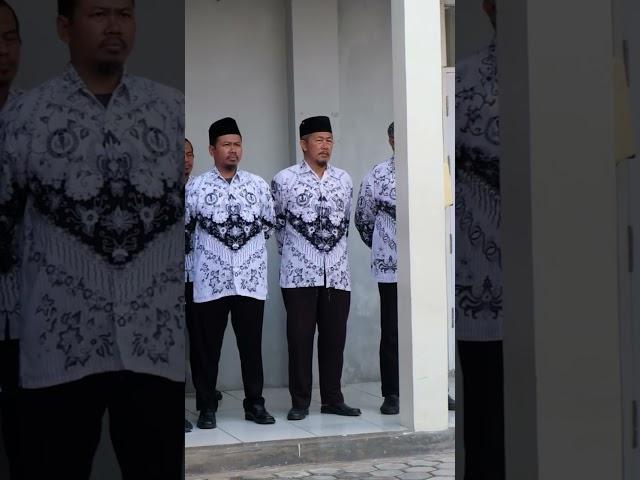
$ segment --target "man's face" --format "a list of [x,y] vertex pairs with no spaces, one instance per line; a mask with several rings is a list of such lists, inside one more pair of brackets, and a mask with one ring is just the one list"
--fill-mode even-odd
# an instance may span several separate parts
[[109,69],[122,66],[128,57],[132,49],[135,36],[136,26],[133,0],[78,0],[72,18],[58,17],[58,29],[61,37],[69,47],[72,60],[76,63],[100,69]]
[[301,139],[300,143],[306,159],[320,165],[326,165],[329,161],[331,156],[333,145],[333,135],[328,132],[317,132],[311,134],[304,139]]
[[0,86],[10,86],[16,76],[20,57],[20,40],[15,20],[10,10],[5,7],[0,7]]
[[184,172],[185,178],[189,176],[191,172],[193,167],[194,157],[193,148],[189,141],[185,141],[184,148]]
[[236,168],[241,160],[242,156],[242,137],[236,134],[222,135],[216,139],[215,145],[209,147],[210,153],[214,159],[216,167],[223,170],[231,170]]

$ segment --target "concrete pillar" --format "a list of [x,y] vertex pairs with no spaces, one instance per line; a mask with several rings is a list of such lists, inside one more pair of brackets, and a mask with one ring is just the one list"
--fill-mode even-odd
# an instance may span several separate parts
[[401,417],[402,424],[417,431],[434,431],[448,429],[447,398],[447,322],[445,246],[445,219],[443,205],[443,114],[441,8],[439,0],[392,0],[392,25],[394,76],[394,107],[397,174],[397,230],[399,273],[398,287],[399,315]]
[[619,323],[617,282],[616,189],[614,150],[614,102],[611,0],[589,3],[578,0],[516,0],[501,3],[498,36],[501,130],[501,175],[503,215],[504,314],[507,478],[576,479],[622,478],[622,430]]

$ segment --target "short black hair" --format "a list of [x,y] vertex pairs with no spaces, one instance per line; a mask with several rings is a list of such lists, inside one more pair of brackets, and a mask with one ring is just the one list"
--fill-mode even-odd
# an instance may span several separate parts
[[[69,19],[72,18],[77,5],[77,0],[58,0],[58,15],[63,16]],[[135,0],[132,0],[132,3],[135,7]]]
[[393,138],[394,136],[394,122],[393,122],[388,126],[387,131],[388,136]]
[[16,26],[16,31],[18,35],[18,38],[20,42],[22,41],[21,37],[19,20],[16,13],[14,9],[9,3],[4,0],[0,0],[0,8],[4,7],[8,9],[12,15],[14,19]]

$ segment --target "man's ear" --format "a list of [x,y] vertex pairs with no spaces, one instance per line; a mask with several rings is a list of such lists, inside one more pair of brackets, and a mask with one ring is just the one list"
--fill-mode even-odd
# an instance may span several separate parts
[[69,40],[70,32],[69,34],[70,21],[67,17],[60,15],[56,19],[57,31],[59,37],[64,43],[68,44]]
[[304,139],[300,139],[300,145],[303,152],[307,152],[308,148],[307,145],[307,141]]
[[215,146],[211,145],[209,145],[209,153],[212,158],[214,156]]

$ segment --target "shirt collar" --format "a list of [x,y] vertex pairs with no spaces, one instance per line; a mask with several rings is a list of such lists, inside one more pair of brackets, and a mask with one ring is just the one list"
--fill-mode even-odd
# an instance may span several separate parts
[[[317,178],[318,178],[315,172],[311,168],[305,160],[303,159],[299,165],[300,173],[305,174],[310,174]],[[328,175],[335,177],[335,168],[329,162],[323,176],[324,179]]]
[[[69,96],[71,96],[78,92],[82,92],[92,96],[95,94],[91,93],[73,65],[69,61],[64,70],[62,76],[63,80],[66,84]],[[128,100],[130,97],[132,78],[128,73],[126,67],[125,67],[119,83],[114,90],[112,94],[115,97],[123,96]]]
[[213,170],[212,170],[215,176],[223,181],[227,184],[230,184],[235,181],[239,181],[243,180],[244,172],[240,169],[237,170],[235,175],[232,178],[231,182],[228,182],[226,178],[222,176],[222,175],[215,165],[214,164]]

